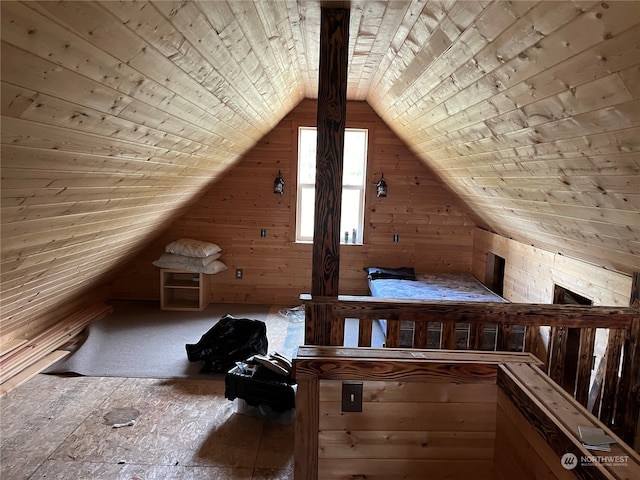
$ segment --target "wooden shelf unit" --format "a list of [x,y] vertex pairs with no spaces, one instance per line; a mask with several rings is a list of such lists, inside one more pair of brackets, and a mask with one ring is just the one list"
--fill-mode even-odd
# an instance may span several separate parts
[[160,269],[161,310],[200,311],[204,310],[209,303],[210,293],[210,288],[209,275],[202,273],[173,269]]

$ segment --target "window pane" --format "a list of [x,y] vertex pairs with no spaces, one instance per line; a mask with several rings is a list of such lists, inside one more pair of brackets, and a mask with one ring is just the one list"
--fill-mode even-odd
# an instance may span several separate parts
[[[360,243],[362,238],[360,214],[361,210],[361,191],[356,189],[343,189],[342,194],[341,230],[341,242],[344,242],[345,236],[345,232],[348,233],[348,242],[351,243]],[[355,242],[353,241],[353,232],[355,228]]]
[[300,210],[298,213],[298,218],[300,229],[300,238],[306,238],[313,239],[314,225],[315,199],[315,187],[301,187]]
[[[342,208],[340,242],[345,243],[345,232],[348,232],[348,243],[362,243],[365,179],[368,133],[366,129],[346,129],[345,134],[344,165],[343,173]],[[314,222],[315,197],[317,129],[313,127],[300,127],[299,131],[298,160],[298,187],[297,240],[306,242],[313,240]]]
[[315,177],[317,133],[317,129],[304,128],[300,128],[299,147],[299,172],[298,174],[300,183],[315,184]]
[[367,132],[364,130],[346,130],[345,135],[344,162],[343,185],[350,185],[359,186],[363,185],[367,143]]

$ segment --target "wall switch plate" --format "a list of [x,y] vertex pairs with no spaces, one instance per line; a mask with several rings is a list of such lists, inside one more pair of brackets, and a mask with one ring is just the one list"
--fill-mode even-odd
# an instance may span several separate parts
[[342,383],[342,412],[362,412],[363,392],[363,383],[361,382],[346,381]]
[[243,269],[237,268],[235,274],[236,279],[243,279]]
[[399,241],[399,234],[393,234],[393,243],[398,243]]
[[267,234],[267,230],[266,228],[262,228],[260,232],[260,237],[262,238],[266,238]]

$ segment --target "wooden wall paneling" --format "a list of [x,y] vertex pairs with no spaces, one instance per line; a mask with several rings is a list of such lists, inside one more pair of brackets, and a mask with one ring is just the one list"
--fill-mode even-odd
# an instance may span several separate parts
[[322,380],[320,384],[320,404],[318,478],[353,478],[354,474],[373,478],[380,475],[386,478],[416,478],[428,470],[433,478],[442,478],[455,473],[457,478],[491,478],[495,421],[495,404],[496,386],[491,384],[467,384],[364,381],[363,413],[344,413],[340,411],[342,381]]
[[585,297],[592,299],[595,305],[628,306],[628,293],[631,287],[631,277],[625,274],[605,269],[578,259],[556,254],[550,251],[529,245],[476,228],[474,239],[474,262],[473,273],[479,278],[483,278],[485,263],[484,257],[487,251],[491,251],[505,258],[506,262],[505,279],[505,298],[511,301],[537,303],[551,303],[553,296],[553,285],[558,284]]
[[525,417],[518,411],[516,407],[502,391],[498,391],[497,406],[498,404],[494,461],[494,473],[497,479],[509,480],[513,478],[543,478],[576,479],[575,474],[563,467],[551,448],[536,431]]
[[[352,478],[360,474],[370,478],[422,478],[426,470],[434,478],[447,478],[453,474],[458,478],[492,478],[497,390],[495,379],[497,365],[511,360],[538,363],[532,356],[521,354],[504,354],[455,351],[443,356],[441,351],[422,351],[420,357],[411,351],[399,349],[370,349],[317,346],[304,346],[299,349],[294,365],[296,378],[302,381],[306,393],[309,379],[318,381],[317,402],[312,402],[308,412],[320,420],[310,428],[317,433],[317,444],[302,446],[296,452],[296,478]],[[363,412],[341,412],[342,382],[347,380],[363,382]],[[315,465],[317,454],[318,477],[307,465]]]
[[[139,29],[134,32],[121,22],[116,22],[104,6],[96,3],[86,3],[74,5],[56,5],[44,3],[38,6],[51,18],[58,19],[65,27],[69,28],[77,35],[89,41],[98,47],[110,53],[140,72],[147,78],[166,85],[170,84],[177,94],[199,108],[202,116],[200,122],[210,124],[217,116],[220,123],[215,130],[231,138],[235,138],[245,129],[239,128],[249,119],[241,116],[241,112],[234,112],[224,106],[218,98],[206,89],[194,78],[160,52],[149,38],[145,36],[149,30]],[[258,139],[261,129],[255,119],[251,117],[251,124],[257,129]],[[146,14],[150,15],[154,9],[148,8]],[[198,26],[194,24],[192,30],[196,30]]]
[[537,369],[526,365],[514,364],[507,365],[498,372],[498,385],[501,392],[505,393],[512,403],[536,430],[538,434],[554,452],[556,461],[566,453],[574,453],[579,459],[592,456],[592,452],[584,447],[580,441],[578,426],[594,426],[602,429],[617,441],[611,445],[610,455],[621,455],[627,460],[614,465],[604,459],[593,463],[580,461],[572,471],[578,478],[634,478],[640,471],[640,456],[602,422],[598,422],[591,414],[565,391]]
[[[158,272],[150,265],[161,253],[167,243],[181,237],[197,238],[218,243],[223,249],[222,260],[230,269],[212,277],[211,301],[297,304],[300,294],[311,290],[311,245],[295,243],[295,193],[298,125],[316,125],[315,100],[304,100],[223,177],[213,184],[198,202],[150,245],[141,255],[127,266],[112,285],[114,298],[157,298]],[[429,173],[402,143],[364,102],[349,102],[347,106],[347,127],[369,128],[370,143],[367,176],[364,245],[347,245],[340,248],[340,294],[367,294],[368,287],[362,267],[375,265],[392,266],[414,265],[417,272],[468,272],[471,268],[474,225],[460,204],[431,178]],[[380,200],[375,195],[373,185],[378,181],[381,172],[389,179],[390,195]],[[272,182],[279,169],[286,180],[284,196],[272,194]],[[236,267],[244,269],[244,279],[238,282],[232,275]],[[384,212],[402,214],[395,221]],[[260,238],[260,228],[267,228],[267,238]],[[393,233],[401,235],[399,243],[392,243]],[[402,175],[394,173],[402,165]],[[420,202],[411,199],[415,195]]]
[[[598,139],[615,136],[617,145],[628,152],[634,151],[624,146],[636,144],[626,132],[634,129],[634,99],[617,73],[638,64],[631,53],[637,32],[637,9],[630,4],[618,4],[611,8],[596,4],[584,6],[585,12],[559,3],[547,4],[542,3],[523,14],[509,27],[499,30],[502,17],[491,18],[498,37],[489,43],[471,29],[463,33],[434,67],[440,75],[426,76],[405,89],[405,96],[420,88],[417,101],[402,103],[397,99],[397,120],[383,108],[395,99],[382,92],[370,97],[375,109],[402,135],[475,211],[482,212],[484,220],[507,236],[504,225],[512,225],[509,234],[518,231],[518,240],[528,243],[536,237],[536,245],[597,263],[608,257],[606,265],[627,273],[637,261],[637,256],[623,254],[630,245],[621,243],[607,223],[596,221],[608,213],[616,216],[633,215],[630,204],[617,194],[637,182],[637,168],[628,163],[630,177],[622,180],[625,162],[623,155],[616,163],[621,169],[598,168],[588,160],[594,155],[621,154],[614,149],[605,152],[606,146]],[[540,186],[527,185],[526,172],[540,172],[539,156],[553,153],[581,158],[585,176],[571,168],[549,172],[549,178],[556,182],[568,174],[572,178],[554,192],[543,186],[544,179],[539,177]],[[591,212],[573,209],[575,202],[554,201],[571,194],[594,207]],[[523,29],[524,25],[534,26],[525,37],[518,33],[518,42],[508,28]],[[519,202],[517,216],[500,203],[504,199]],[[455,89],[444,80],[437,88],[426,79],[448,79],[451,74],[455,79]],[[602,196],[602,190],[613,196],[604,203],[591,203],[589,197]],[[461,55],[462,46],[476,48],[472,61],[468,63],[469,54]],[[521,197],[505,184],[511,181],[518,182]],[[619,119],[602,122],[601,117],[611,117],[613,111],[619,112]],[[539,215],[550,204],[555,212],[544,217]],[[624,234],[637,239],[637,230],[633,227]],[[497,188],[481,182],[489,175]],[[589,143],[575,140],[581,135],[589,135]],[[607,92],[596,99],[589,91]],[[544,203],[530,203],[537,194]],[[389,83],[379,82],[378,89],[388,88]],[[597,248],[585,258],[589,246]],[[479,18],[488,18],[488,9]],[[563,43],[567,49],[553,48]],[[579,46],[574,43],[578,37],[582,39]],[[468,42],[475,35],[476,44]],[[621,221],[618,228],[627,228]],[[440,91],[449,97],[439,97]]]

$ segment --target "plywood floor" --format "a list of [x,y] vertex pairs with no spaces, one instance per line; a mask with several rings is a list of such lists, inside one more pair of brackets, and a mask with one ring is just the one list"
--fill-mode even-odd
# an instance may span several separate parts
[[[265,421],[251,416],[234,413],[233,403],[224,399],[224,380],[182,380],[84,377],[63,377],[40,374],[0,400],[1,442],[1,479],[16,479],[157,479],[284,480],[293,478],[293,427]],[[106,423],[104,416],[114,410],[135,408],[140,413],[134,426],[114,428]]]

